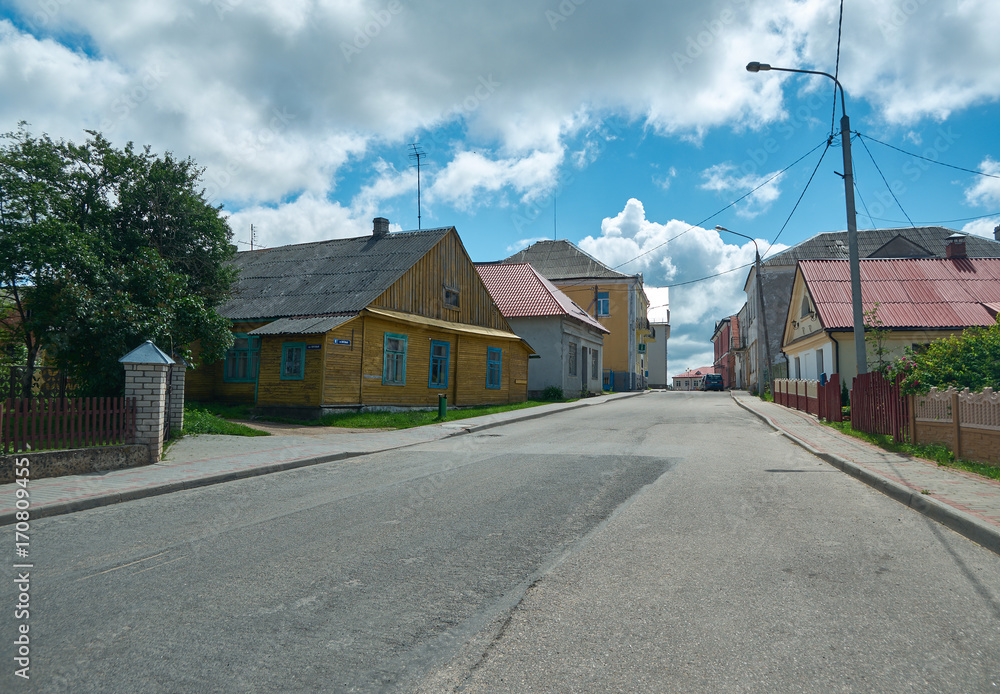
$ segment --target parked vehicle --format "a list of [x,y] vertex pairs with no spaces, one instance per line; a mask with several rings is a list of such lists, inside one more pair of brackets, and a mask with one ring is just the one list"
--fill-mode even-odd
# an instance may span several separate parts
[[718,374],[708,374],[703,377],[701,385],[701,391],[707,391],[711,390],[724,391],[724,383],[722,375]]

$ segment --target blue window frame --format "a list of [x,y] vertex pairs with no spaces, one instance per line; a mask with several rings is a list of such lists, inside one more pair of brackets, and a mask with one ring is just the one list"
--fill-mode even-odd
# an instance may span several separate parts
[[384,342],[383,385],[405,385],[407,342],[407,336],[398,334],[384,333]]
[[234,344],[227,352],[224,365],[223,381],[235,383],[251,383],[256,381],[259,357],[260,338],[256,336],[251,336],[244,333],[235,333],[234,338]]
[[448,388],[448,382],[450,347],[450,343],[436,340],[431,340],[431,349],[428,388]]
[[606,316],[610,315],[610,309],[609,292],[598,292],[597,297],[597,316]]
[[305,343],[283,343],[280,376],[280,380],[303,380],[304,376],[304,367],[306,347]]
[[491,347],[487,349],[487,380],[486,387],[492,389],[499,389],[501,385],[502,355],[502,349]]

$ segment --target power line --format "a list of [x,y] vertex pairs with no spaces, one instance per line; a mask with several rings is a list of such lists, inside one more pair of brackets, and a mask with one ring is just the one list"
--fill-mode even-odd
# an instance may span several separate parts
[[899,208],[910,223],[910,226],[915,228],[915,226],[898,199],[892,189],[863,139],[859,137],[859,139],[865,149],[886,186],[887,189]]
[[986,172],[966,168],[939,161],[907,151],[895,146],[857,132],[859,138],[867,139],[900,152],[904,154],[936,164],[965,172],[987,177],[996,178],[1000,179],[1000,175],[991,174]]

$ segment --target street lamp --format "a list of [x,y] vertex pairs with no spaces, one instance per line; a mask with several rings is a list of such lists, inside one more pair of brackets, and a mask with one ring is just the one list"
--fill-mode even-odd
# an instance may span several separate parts
[[767,63],[751,62],[746,65],[746,71],[755,73],[770,70],[796,73],[822,75],[833,80],[840,91],[842,106],[841,128],[847,220],[854,337],[858,375],[867,373],[867,361],[865,345],[861,289],[859,254],[857,236],[857,228],[850,137],[850,123],[847,115],[843,88],[837,78],[827,72],[773,67]]
[[[766,366],[769,375],[772,363],[766,316],[764,308],[764,297],[762,287],[759,250],[755,239],[749,236],[733,231],[722,226],[717,225],[715,229],[721,232],[725,232],[748,239],[754,244],[755,250],[755,272],[759,310],[759,316],[764,328],[764,335]],[[764,374],[764,368],[758,367],[758,392],[761,396],[765,391],[764,387],[765,381]],[[770,386],[769,377],[765,382]]]

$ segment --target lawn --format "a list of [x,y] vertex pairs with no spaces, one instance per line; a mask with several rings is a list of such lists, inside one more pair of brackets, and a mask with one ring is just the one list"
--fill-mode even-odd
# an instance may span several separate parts
[[1000,481],[1000,467],[966,460],[956,459],[954,453],[945,446],[937,445],[926,445],[907,443],[896,443],[891,436],[870,434],[853,430],[850,422],[822,422],[842,433],[866,441],[889,451],[926,459],[936,463],[940,466],[950,467],[979,475],[986,478]]

